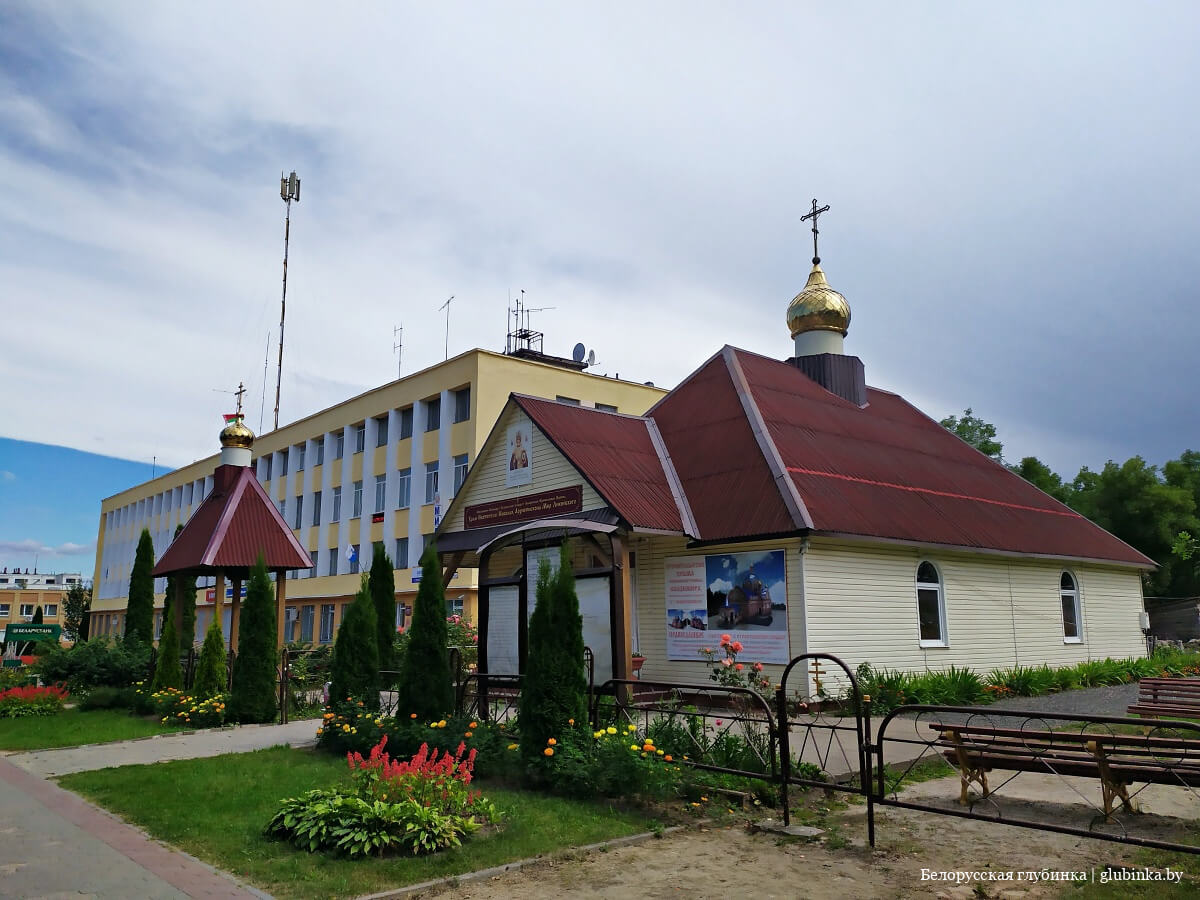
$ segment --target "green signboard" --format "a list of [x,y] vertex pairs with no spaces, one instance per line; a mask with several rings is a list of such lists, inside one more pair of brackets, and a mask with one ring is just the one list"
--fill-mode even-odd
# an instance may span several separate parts
[[6,627],[4,638],[5,642],[14,641],[58,641],[63,627],[57,624],[11,624]]

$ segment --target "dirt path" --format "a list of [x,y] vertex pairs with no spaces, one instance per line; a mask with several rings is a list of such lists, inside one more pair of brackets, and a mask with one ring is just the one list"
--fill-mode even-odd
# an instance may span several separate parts
[[[688,829],[640,844],[541,863],[479,883],[468,884],[427,895],[466,900],[548,900],[565,897],[636,898],[653,897],[724,898],[734,896],[852,900],[859,898],[1043,898],[1063,895],[1064,882],[1001,881],[959,884],[922,879],[922,869],[951,872],[1085,872],[1098,879],[1104,867],[1135,866],[1136,848],[1085,838],[898,809],[880,809],[877,814],[877,848],[873,851],[865,845],[865,810],[860,804],[830,815],[831,829],[823,842],[801,842],[765,833],[748,833],[744,821],[716,827]],[[1063,815],[1080,816],[1087,808],[1072,804],[1070,787],[1031,783],[1027,792],[1062,804]],[[958,780],[953,777],[917,785],[911,790],[927,799],[957,796]],[[1166,817],[1155,835],[1177,840],[1183,831],[1182,820]],[[1007,809],[1015,814],[1026,800],[1017,795]],[[1200,894],[1200,885],[1192,881],[1192,890]],[[1176,802],[1173,813],[1185,813]]]

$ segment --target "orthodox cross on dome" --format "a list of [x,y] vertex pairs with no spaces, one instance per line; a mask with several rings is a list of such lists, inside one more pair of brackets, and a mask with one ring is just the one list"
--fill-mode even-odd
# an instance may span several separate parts
[[242,411],[243,396],[245,393],[244,383],[239,382],[239,387],[237,391],[231,392],[225,392],[234,394],[237,398],[237,410],[235,414],[225,414],[224,418],[227,424],[236,421],[242,421],[244,418]]
[[817,266],[820,262],[817,245],[819,232],[817,225],[819,215],[829,211],[830,207],[828,204],[819,208],[817,200],[814,198],[812,202],[812,208],[810,212],[801,217],[801,222],[805,221],[812,220],[813,241],[814,245],[813,264]]
[[237,413],[240,418],[242,415],[242,400],[245,392],[244,383],[239,382],[239,387],[235,394],[237,398]]

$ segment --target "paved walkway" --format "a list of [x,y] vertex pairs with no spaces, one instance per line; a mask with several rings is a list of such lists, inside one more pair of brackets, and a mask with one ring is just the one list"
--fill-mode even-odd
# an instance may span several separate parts
[[318,720],[300,720],[284,725],[251,725],[185,734],[167,734],[129,741],[30,752],[8,753],[6,760],[33,774],[48,777],[119,766],[155,763],[161,761],[208,757],[231,753],[240,753],[285,744],[292,746],[306,746],[314,743]]
[[126,898],[178,898],[191,897],[262,898],[268,896],[197,860],[156,841],[112,815],[46,780],[49,776],[135,764],[244,752],[283,744],[302,746],[314,742],[316,721],[298,721],[285,726],[249,726],[183,735],[164,735],[138,740],[34,752],[9,753],[0,758],[0,808],[5,812],[0,828],[0,896],[54,900],[67,897]]

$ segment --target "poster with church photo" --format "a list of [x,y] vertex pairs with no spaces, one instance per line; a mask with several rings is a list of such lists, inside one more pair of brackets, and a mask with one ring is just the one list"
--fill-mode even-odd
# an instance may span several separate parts
[[532,425],[527,420],[510,425],[507,430],[507,441],[508,459],[506,475],[506,485],[510,487],[530,484],[532,480],[532,460],[533,456],[532,437]]
[[704,647],[718,649],[721,633],[727,633],[743,646],[738,658],[746,663],[786,663],[790,658],[787,619],[786,563],[783,549],[673,558],[666,561],[667,639],[668,658],[672,660],[696,660]]

